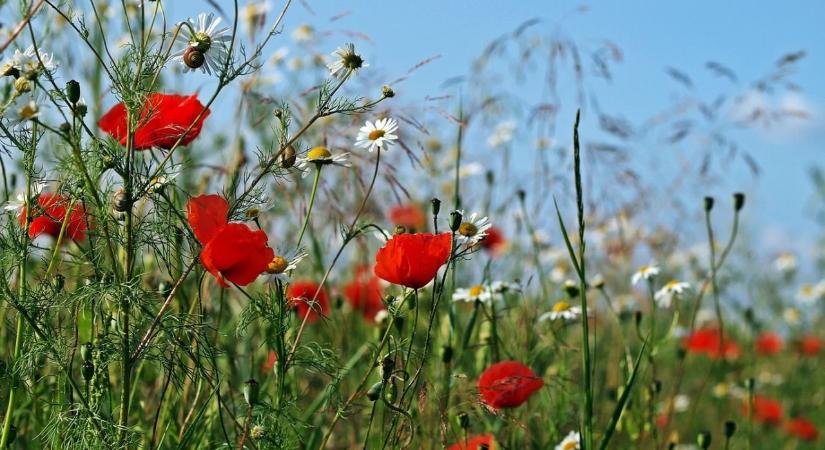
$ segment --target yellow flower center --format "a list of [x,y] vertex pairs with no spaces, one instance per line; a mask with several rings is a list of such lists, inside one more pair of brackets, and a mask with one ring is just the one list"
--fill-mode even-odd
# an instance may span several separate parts
[[645,273],[649,270],[649,266],[645,265],[643,265],[639,268],[638,272],[641,273]]
[[469,295],[472,297],[478,297],[482,292],[482,286],[480,285],[474,285],[476,286],[472,286],[469,290]]
[[20,112],[20,116],[22,119],[29,120],[35,117],[38,112],[38,108],[32,104],[27,104],[22,108]]
[[376,129],[376,130],[371,131],[368,136],[368,139],[374,141],[385,136],[385,131],[380,129]]
[[287,261],[284,257],[280,256],[275,256],[272,261],[268,265],[267,272],[271,274],[278,274],[283,273],[286,269],[288,265]]
[[310,161],[314,161],[316,160],[330,158],[331,154],[327,148],[323,146],[319,146],[310,150],[307,155],[307,159]]
[[473,224],[469,222],[464,222],[460,224],[458,231],[460,234],[467,237],[471,237],[477,234],[478,228]]
[[569,441],[563,445],[563,450],[574,450],[577,448],[578,444],[574,441]]
[[570,304],[564,301],[559,301],[553,306],[552,311],[557,313],[569,310],[571,306]]
[[677,280],[670,280],[665,286],[666,289],[670,289],[671,290],[675,288],[679,283],[679,281]]

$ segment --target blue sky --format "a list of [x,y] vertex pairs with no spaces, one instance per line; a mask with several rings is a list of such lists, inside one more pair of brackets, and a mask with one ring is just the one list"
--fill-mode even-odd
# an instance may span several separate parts
[[[545,26],[559,25],[577,41],[586,42],[606,38],[618,44],[624,52],[624,61],[614,69],[612,85],[599,90],[599,101],[604,107],[629,117],[647,117],[663,105],[663,99],[676,95],[680,87],[664,73],[666,66],[701,75],[696,80],[696,91],[717,89],[719,81],[711,78],[703,68],[708,60],[720,61],[735,71],[743,82],[765,74],[780,56],[790,51],[807,50],[807,54],[793,78],[804,90],[789,100],[811,112],[811,119],[768,130],[743,133],[739,143],[754,155],[765,171],[755,180],[742,165],[732,168],[729,182],[710,188],[709,194],[726,199],[734,189],[749,192],[750,222],[766,248],[790,247],[805,248],[818,231],[806,209],[811,207],[812,189],[806,172],[813,163],[822,163],[825,138],[825,83],[821,83],[825,67],[825,29],[820,22],[825,15],[825,1],[777,2],[725,1],[656,2],[635,0],[593,3],[584,14],[573,13],[582,3],[561,1],[425,0],[411,1],[339,0],[307,1],[309,8],[296,1],[285,18],[285,40],[294,28],[307,22],[319,31],[332,33],[328,40],[345,42],[347,30],[366,33],[371,41],[358,43],[372,67],[394,78],[422,59],[438,54],[442,57],[416,72],[403,86],[404,97],[410,101],[441,93],[443,80],[467,73],[473,60],[491,39],[511,30],[529,18],[542,18]],[[188,0],[171,5],[173,18],[208,8],[205,3]],[[273,51],[284,43],[275,42],[269,50]],[[347,13],[333,22],[330,18]]]

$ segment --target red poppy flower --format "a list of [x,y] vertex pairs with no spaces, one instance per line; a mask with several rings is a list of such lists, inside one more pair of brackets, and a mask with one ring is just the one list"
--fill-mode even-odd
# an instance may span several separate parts
[[[770,425],[777,425],[782,421],[783,415],[783,409],[781,404],[775,400],[764,396],[756,395],[753,399],[753,415],[755,420]],[[743,411],[745,415],[749,415],[747,400],[744,404]]]
[[201,195],[190,199],[187,204],[187,217],[190,224],[197,239],[203,244],[208,243],[221,227],[228,223],[228,218],[229,204],[222,196],[214,195]]
[[489,252],[493,255],[497,255],[501,253],[506,243],[506,240],[502,232],[498,227],[492,226],[487,230],[487,234],[480,243],[483,249]]
[[[308,315],[307,321],[311,323],[318,319],[318,309],[322,315],[328,315],[330,310],[328,296],[324,289],[319,290],[320,286],[316,283],[311,281],[297,281],[290,284],[287,290],[287,297],[290,307],[297,309],[299,317],[303,318]],[[310,309],[310,303],[315,297],[315,304]]]
[[518,361],[503,361],[492,365],[485,370],[478,379],[478,387],[482,402],[492,409],[513,408],[526,402],[532,394],[543,386],[543,381],[528,367]]
[[451,250],[451,237],[450,233],[434,234],[426,233],[408,234],[394,235],[376,255],[375,275],[388,282],[414,289],[420,288],[428,284],[436,275],[439,268],[446,263],[449,258]]
[[814,424],[808,420],[800,417],[796,417],[787,421],[784,426],[786,433],[808,441],[816,441],[818,438],[818,430]]
[[715,328],[705,328],[697,330],[692,334],[683,338],[683,345],[688,352],[693,353],[705,354],[713,359],[717,359],[723,356],[727,359],[736,359],[740,353],[738,345],[732,338],[725,338],[723,343],[720,331]]
[[480,450],[484,444],[490,450],[495,450],[495,437],[491,434],[484,434],[482,435],[477,435],[469,437],[466,441],[462,440],[448,447],[447,450]]
[[260,368],[263,375],[268,375],[272,372],[278,359],[277,354],[273,351],[269,351],[267,357],[267,361],[262,364]]
[[274,252],[267,244],[268,239],[266,233],[261,230],[253,230],[243,223],[228,223],[218,229],[204,247],[200,255],[201,261],[205,268],[216,277],[219,284],[223,287],[229,287],[227,280],[241,286],[248,285],[267,269],[268,265],[274,257]]
[[356,275],[353,281],[352,281],[344,287],[344,296],[351,305],[353,309],[361,311],[365,320],[371,323],[375,323],[375,317],[378,312],[385,309],[382,299],[382,290],[379,279],[373,276],[367,267],[359,267],[356,271]]
[[797,344],[800,352],[805,356],[816,356],[821,350],[822,345],[822,341],[816,336],[810,335],[800,337]]
[[[34,212],[34,217],[29,225],[28,234],[31,239],[43,234],[58,238],[70,202],[68,198],[55,193],[41,193],[38,198],[39,210]],[[71,211],[70,210],[65,232],[65,237],[79,242],[85,240],[87,228],[85,208],[76,202]],[[25,227],[27,210],[23,207],[18,218],[20,224]]]
[[[199,135],[204,121],[211,112],[200,103],[196,95],[186,96],[170,94],[154,93],[149,95],[143,108],[134,131],[134,148],[138,151],[155,147],[170,150],[180,138],[180,145],[187,145]],[[98,124],[100,128],[125,146],[127,139],[127,112],[123,103],[119,103],[101,117]],[[191,125],[192,129],[188,133],[184,134]]]
[[427,218],[421,210],[421,209],[414,205],[400,205],[392,208],[388,214],[391,222],[395,225],[401,225],[411,232],[425,230]]
[[756,352],[762,355],[771,355],[779,353],[783,347],[783,338],[776,333],[772,332],[765,332],[758,336],[755,342],[755,348]]

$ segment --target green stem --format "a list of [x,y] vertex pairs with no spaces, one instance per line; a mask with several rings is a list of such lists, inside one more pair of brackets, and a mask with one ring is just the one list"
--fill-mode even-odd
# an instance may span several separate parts
[[296,244],[296,249],[299,249],[301,243],[309,222],[310,217],[314,204],[319,183],[322,166],[317,164],[310,199],[306,215],[305,216],[300,234]]

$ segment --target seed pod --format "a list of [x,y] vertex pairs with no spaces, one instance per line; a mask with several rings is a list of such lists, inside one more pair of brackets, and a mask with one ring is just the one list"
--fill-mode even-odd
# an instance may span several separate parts
[[729,420],[724,423],[724,431],[726,438],[730,438],[735,434],[737,427],[736,422],[732,420]]
[[247,404],[251,407],[258,403],[259,389],[259,385],[255,379],[250,379],[245,382],[243,389],[243,394]]
[[453,349],[450,345],[445,345],[442,349],[442,362],[448,365],[451,361],[453,356]]
[[434,197],[434,198],[431,199],[432,210],[432,215],[437,216],[438,215],[440,211],[441,203],[440,199]]
[[706,212],[707,212],[711,211],[714,205],[714,198],[707,195],[704,199],[704,208]]
[[190,68],[195,69],[199,68],[203,66],[205,62],[205,57],[204,53],[193,47],[188,47],[184,52],[183,57],[183,61],[186,66]]
[[279,163],[282,168],[287,169],[293,167],[296,161],[297,157],[297,153],[294,147],[290,145],[284,149],[279,158]]
[[373,402],[379,399],[382,389],[383,382],[377,382],[368,390],[367,395],[368,399]]
[[461,225],[463,219],[462,214],[458,211],[454,211],[450,213],[450,220],[449,224],[450,228],[454,232],[458,230]]
[[71,104],[75,104],[79,101],[80,97],[80,86],[78,82],[74,80],[71,80],[66,83],[65,93],[68,100]]
[[740,192],[736,192],[738,193],[734,193],[734,205],[735,211],[739,211],[743,208],[745,201],[745,194]]

